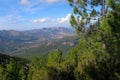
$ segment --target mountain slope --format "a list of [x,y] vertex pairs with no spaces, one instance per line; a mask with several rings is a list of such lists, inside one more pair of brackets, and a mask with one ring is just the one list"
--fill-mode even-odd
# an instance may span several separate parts
[[27,58],[40,57],[44,55],[46,55],[51,52],[55,52],[54,51],[59,48],[63,53],[67,53],[69,50],[70,49],[75,46],[78,42],[79,39],[76,39],[72,36],[68,37],[67,37],[60,39],[52,40],[44,42],[44,43],[32,46],[26,49],[22,49],[24,50],[18,52],[15,54],[12,55],[25,58]]
[[0,33],[0,52],[6,54],[13,54],[21,51],[22,50],[29,49],[29,48],[41,45],[43,45],[43,43],[45,43],[49,41],[53,41],[57,39],[60,40],[58,39],[63,39],[65,37],[73,36],[74,32],[72,29],[70,29],[62,27],[54,27],[50,28],[46,28],[33,30],[23,31],[7,30],[1,30]]

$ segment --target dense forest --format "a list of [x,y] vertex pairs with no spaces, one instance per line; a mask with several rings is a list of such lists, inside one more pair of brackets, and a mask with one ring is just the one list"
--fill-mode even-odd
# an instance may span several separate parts
[[[66,56],[62,54],[62,52],[58,49],[54,52],[49,53],[48,56],[44,56],[41,58],[34,58],[32,61],[28,62],[21,62],[25,64],[21,64],[20,66],[19,62],[14,59],[10,59],[5,65],[1,65],[0,68],[0,80],[120,80],[120,0],[68,0],[68,1],[70,5],[73,9],[73,13],[71,16],[71,21],[70,19],[71,26],[75,28],[76,29],[76,33],[80,39],[78,44],[73,48],[68,51]],[[97,6],[101,8],[98,10]],[[86,27],[86,25],[88,26],[90,27]]]

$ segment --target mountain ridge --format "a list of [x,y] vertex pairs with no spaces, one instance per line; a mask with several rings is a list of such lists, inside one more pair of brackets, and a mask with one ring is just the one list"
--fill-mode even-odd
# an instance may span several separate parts
[[28,30],[23,31],[9,30],[0,30],[0,52],[3,53],[8,54],[12,54],[18,51],[22,50],[31,46],[32,47],[42,43],[47,42],[58,39],[58,40],[63,38],[66,37],[70,37],[74,35],[74,30],[68,28],[62,27],[53,27],[49,28],[44,28],[40,29]]

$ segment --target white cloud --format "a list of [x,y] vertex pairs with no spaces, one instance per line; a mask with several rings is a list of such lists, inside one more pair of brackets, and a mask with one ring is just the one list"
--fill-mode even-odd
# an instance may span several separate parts
[[50,19],[48,18],[42,18],[40,19],[36,19],[32,21],[35,23],[44,23],[48,21]]
[[69,21],[71,14],[67,14],[67,16],[62,18],[57,18],[57,22],[60,23],[65,23]]
[[57,24],[55,23],[60,24],[62,23],[63,24],[68,24],[70,19],[71,14],[67,14],[65,17],[57,18],[56,19],[50,18],[42,18],[33,20],[34,23],[54,23]]
[[23,4],[24,5],[29,4],[29,0],[21,0],[21,4]]

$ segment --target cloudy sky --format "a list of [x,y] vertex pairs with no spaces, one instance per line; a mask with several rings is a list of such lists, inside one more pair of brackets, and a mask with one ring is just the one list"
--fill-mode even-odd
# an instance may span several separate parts
[[9,29],[22,30],[39,29],[45,27],[52,27],[59,26],[70,27],[69,20],[70,14],[72,13],[72,9],[69,5],[67,1],[68,0],[0,0],[0,30],[7,29],[7,30]]

